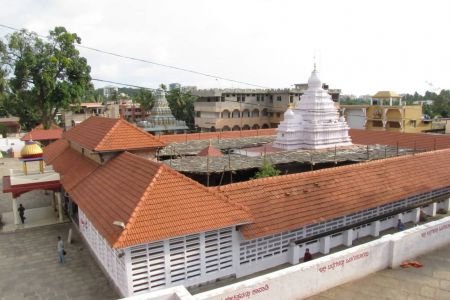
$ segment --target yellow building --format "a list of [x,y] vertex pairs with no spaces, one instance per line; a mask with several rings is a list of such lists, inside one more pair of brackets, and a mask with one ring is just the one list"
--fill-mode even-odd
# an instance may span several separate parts
[[405,105],[400,96],[394,92],[390,91],[381,91],[372,96],[370,105],[341,105],[341,108],[351,128],[359,128],[351,125],[359,123],[354,120],[357,115],[363,123],[359,126],[367,129],[411,133],[418,133],[432,129],[432,120],[423,119],[422,114],[422,105]]

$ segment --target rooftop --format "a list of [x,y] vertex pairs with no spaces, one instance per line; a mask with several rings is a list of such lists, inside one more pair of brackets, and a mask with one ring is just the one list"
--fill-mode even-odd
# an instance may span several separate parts
[[161,141],[158,140],[153,136],[123,120],[124,119],[117,119],[98,117],[90,117],[90,118],[69,130],[64,134],[64,138],[81,146],[82,147],[92,151],[101,152],[131,150],[155,148],[163,147],[165,144]]
[[373,95],[372,98],[379,99],[399,98],[402,98],[396,92],[390,91],[380,91]]
[[[160,240],[171,237],[184,235],[236,225],[250,222],[251,218],[242,206],[231,203],[227,198],[215,191],[207,188],[162,164],[125,152],[115,157],[105,165],[100,167],[72,190],[71,195],[77,204],[95,225],[100,232],[114,248],[120,248],[138,244]],[[124,222],[125,228],[113,225],[114,220]],[[214,218],[210,218],[212,210],[216,213]],[[71,164],[66,159],[66,164]],[[184,214],[179,214],[182,209]]]
[[42,129],[34,129],[26,134],[21,138],[22,141],[26,141],[31,139],[35,141],[36,141],[56,140],[61,139],[63,133],[63,129],[59,128],[55,128],[57,129],[46,129],[48,130]]
[[320,222],[378,206],[424,192],[449,186],[448,179],[450,175],[450,149],[442,150],[398,157],[339,167],[297,174],[258,179],[212,188],[221,192],[235,203],[248,207],[254,220],[251,224],[242,227],[240,231],[246,239],[250,239],[299,228],[305,225]]

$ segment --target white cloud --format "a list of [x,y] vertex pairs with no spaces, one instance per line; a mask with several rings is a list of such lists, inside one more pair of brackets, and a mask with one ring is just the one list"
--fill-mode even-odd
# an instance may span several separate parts
[[[403,92],[424,91],[427,87],[425,80],[443,88],[449,88],[448,81],[450,66],[450,46],[448,38],[450,32],[449,1],[313,1],[271,1],[267,0],[229,1],[105,1],[71,0],[24,1],[2,0],[1,22],[15,27],[25,27],[45,35],[54,26],[60,25],[79,35],[85,45],[137,57],[265,86],[279,88],[306,81],[312,68],[315,53],[324,80],[334,88],[341,88],[346,93],[365,94],[387,89]],[[160,83],[176,82],[203,87],[225,86],[239,86],[231,83],[113,57],[109,57],[82,50],[92,68],[93,75],[106,79],[142,85],[146,84],[156,86]],[[0,35],[7,34],[8,30],[0,29]]]

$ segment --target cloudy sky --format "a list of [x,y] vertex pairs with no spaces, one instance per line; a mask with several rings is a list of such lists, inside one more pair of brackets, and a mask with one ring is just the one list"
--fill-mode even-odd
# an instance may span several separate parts
[[[321,1],[246,0],[208,1],[157,1],[47,0],[0,0],[0,24],[31,30],[44,35],[54,26],[64,26],[81,37],[83,45],[117,53],[272,88],[284,88],[296,83],[306,82],[312,69],[315,56],[322,79],[333,88],[341,88],[345,94],[372,94],[379,90],[392,90],[402,93],[418,91],[422,93],[428,89],[450,88],[450,1],[391,1]],[[93,69],[91,77],[155,88],[161,83],[179,82],[184,85],[195,85],[202,88],[213,87],[246,87],[239,84],[106,55],[83,49],[79,49]],[[0,36],[5,36],[10,30],[0,28]],[[104,83],[95,83],[100,88]]]

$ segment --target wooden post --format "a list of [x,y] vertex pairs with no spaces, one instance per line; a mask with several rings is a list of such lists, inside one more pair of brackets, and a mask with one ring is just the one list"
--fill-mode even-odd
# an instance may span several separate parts
[[228,156],[229,160],[228,164],[229,162],[228,166],[230,174],[230,183],[234,182],[232,181],[232,177],[231,162],[231,158],[230,149],[228,149]]
[[367,160],[371,159],[370,158],[369,149],[369,145],[367,145]]
[[207,156],[207,165],[206,163],[207,171],[207,187],[209,187],[210,181],[209,166],[209,153]]

